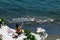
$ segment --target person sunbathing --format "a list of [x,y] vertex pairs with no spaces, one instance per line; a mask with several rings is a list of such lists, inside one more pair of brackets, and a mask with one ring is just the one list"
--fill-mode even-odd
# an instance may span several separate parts
[[21,27],[23,26],[23,22],[21,26],[20,27],[17,23],[16,26],[16,32],[18,35],[22,34],[22,30]]

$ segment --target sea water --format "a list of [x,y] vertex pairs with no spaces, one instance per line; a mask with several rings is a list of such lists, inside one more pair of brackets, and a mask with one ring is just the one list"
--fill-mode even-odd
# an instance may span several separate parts
[[[34,24],[30,25],[30,24],[23,25],[23,27],[21,28],[25,29],[29,29],[31,31],[35,32],[35,31],[37,27],[41,27],[45,29],[48,34],[60,34],[60,7],[59,3],[60,5],[60,0],[0,0],[0,17],[6,18],[4,19],[8,22],[12,20],[14,18],[28,17],[34,17],[38,20],[42,19],[43,20],[48,20],[48,21],[42,23],[38,24]],[[16,22],[16,23],[13,22],[6,25],[10,26],[8,27],[15,28],[15,26],[17,23],[21,25],[21,23],[20,22]],[[52,21],[49,21],[51,19],[55,20],[51,22]]]

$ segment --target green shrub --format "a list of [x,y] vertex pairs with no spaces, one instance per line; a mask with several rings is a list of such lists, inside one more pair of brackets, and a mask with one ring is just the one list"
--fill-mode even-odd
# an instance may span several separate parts
[[30,40],[35,40],[35,36],[31,35],[30,38]]
[[35,40],[35,36],[33,36],[29,30],[26,30],[24,31],[26,36],[27,36],[27,39],[34,40]]
[[0,24],[5,25],[5,19],[4,18],[0,18]]
[[2,40],[2,38],[0,38],[0,40]]

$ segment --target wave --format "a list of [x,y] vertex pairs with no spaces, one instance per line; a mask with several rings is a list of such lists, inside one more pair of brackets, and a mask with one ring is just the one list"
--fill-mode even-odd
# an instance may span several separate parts
[[36,20],[36,22],[40,22],[38,23],[43,22],[53,22],[55,20],[53,19],[49,18],[47,19],[41,20],[43,19]]
[[9,21],[9,23],[13,23],[20,22],[33,22],[40,23],[49,22],[53,22],[55,20],[51,18],[44,19],[32,17],[22,17],[20,18],[14,18]]
[[22,17],[20,18],[14,18],[10,21],[9,22],[9,23],[16,22],[24,22],[22,21],[26,22],[31,21],[35,21],[35,18],[33,17],[34,18],[30,17]]
[[60,19],[55,19],[55,23],[60,24]]

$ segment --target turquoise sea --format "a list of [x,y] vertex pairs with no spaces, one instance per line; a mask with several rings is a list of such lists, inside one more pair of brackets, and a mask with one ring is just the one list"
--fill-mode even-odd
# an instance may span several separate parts
[[[26,29],[30,29],[29,30],[34,32],[35,31],[37,27],[41,27],[45,29],[48,34],[60,34],[60,0],[0,0],[0,17],[2,17],[6,19],[7,22],[8,20],[8,22],[12,20],[14,18],[18,18],[30,16],[28,17],[34,17],[38,20],[39,19],[44,19],[42,20],[48,19],[48,20],[52,19],[55,21],[52,22],[48,21],[50,22],[45,22],[41,24],[28,25],[24,25],[22,28]],[[8,26],[11,26],[9,27],[14,28],[16,23],[17,23],[19,22],[13,23],[14,22],[8,24]]]

